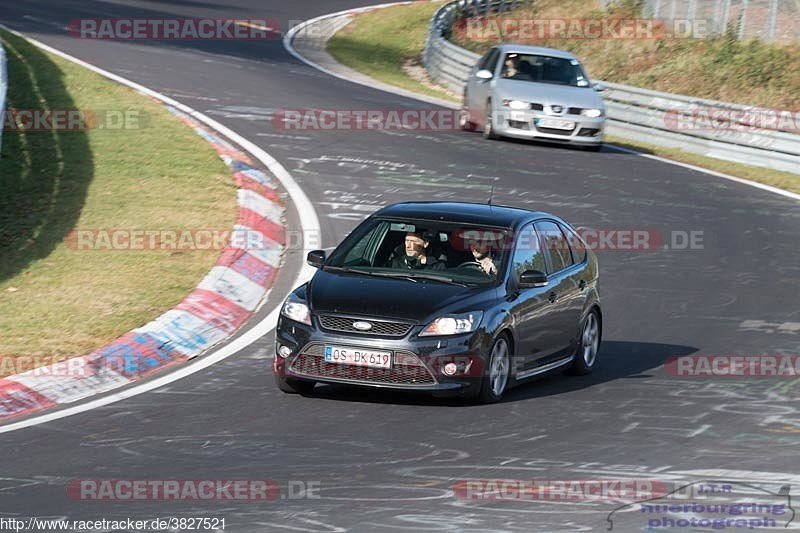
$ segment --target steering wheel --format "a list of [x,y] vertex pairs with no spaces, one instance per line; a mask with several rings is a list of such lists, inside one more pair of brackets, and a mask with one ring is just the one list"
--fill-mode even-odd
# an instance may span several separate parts
[[458,269],[465,268],[474,269],[480,272],[481,273],[485,274],[485,272],[483,268],[479,263],[471,261],[470,261],[459,264],[456,268]]

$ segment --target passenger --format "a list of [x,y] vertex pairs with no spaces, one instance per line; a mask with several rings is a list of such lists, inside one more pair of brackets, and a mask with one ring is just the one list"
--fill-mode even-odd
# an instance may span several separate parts
[[469,242],[469,247],[475,261],[483,270],[486,275],[492,276],[497,274],[497,262],[493,255],[491,242],[485,239],[474,239]]
[[420,233],[414,232],[408,232],[405,238],[404,251],[399,246],[394,252],[390,263],[392,268],[399,269],[417,269],[442,270],[446,267],[445,263],[434,257],[427,254],[431,242]]

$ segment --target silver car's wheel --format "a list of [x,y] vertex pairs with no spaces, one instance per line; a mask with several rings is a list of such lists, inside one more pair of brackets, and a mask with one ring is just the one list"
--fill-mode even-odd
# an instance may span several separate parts
[[487,139],[498,139],[496,134],[493,127],[493,123],[492,106],[491,101],[488,101],[486,107],[484,114],[483,127],[483,137]]
[[589,368],[593,367],[596,359],[599,346],[599,327],[597,319],[594,313],[590,313],[587,318],[582,334],[581,345],[582,355],[585,365]]

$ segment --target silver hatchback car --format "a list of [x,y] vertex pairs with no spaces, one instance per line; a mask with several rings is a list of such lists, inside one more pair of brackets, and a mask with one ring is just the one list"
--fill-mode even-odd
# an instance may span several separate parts
[[470,131],[481,125],[485,138],[510,137],[542,140],[578,145],[591,150],[598,150],[602,147],[605,122],[605,106],[598,92],[603,90],[602,84],[592,84],[577,58],[568,52],[550,48],[507,44],[492,47],[472,69],[465,88],[460,127]]

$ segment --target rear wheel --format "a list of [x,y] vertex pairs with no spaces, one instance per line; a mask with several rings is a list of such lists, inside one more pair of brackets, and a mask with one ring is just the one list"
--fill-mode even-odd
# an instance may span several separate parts
[[509,345],[507,340],[503,335],[494,341],[488,361],[486,375],[482,378],[481,389],[478,398],[481,403],[494,403],[500,400],[504,394],[510,379],[511,359]]
[[584,320],[581,330],[581,335],[574,359],[568,371],[569,373],[577,375],[585,375],[590,373],[596,365],[601,336],[601,329],[598,312],[593,309]]
[[275,381],[281,391],[290,394],[300,394],[304,395],[310,393],[314,387],[316,383],[312,381],[303,381],[290,378],[284,378],[275,374]]

